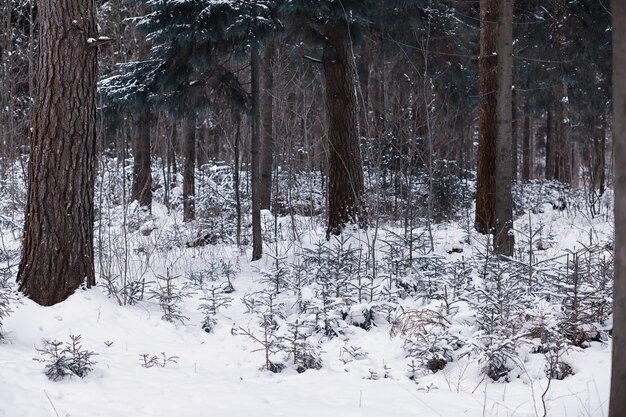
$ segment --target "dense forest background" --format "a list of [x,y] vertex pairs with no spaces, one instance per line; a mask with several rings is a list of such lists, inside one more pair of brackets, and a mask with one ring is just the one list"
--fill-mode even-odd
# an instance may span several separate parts
[[[480,136],[489,137],[489,123],[478,104],[495,99],[495,79],[479,82],[479,66],[493,67],[496,56],[493,30],[489,39],[489,25],[495,26],[495,2],[441,1],[346,4],[354,16],[341,16],[339,5],[318,8],[303,1],[214,2],[204,1],[98,2],[100,35],[112,38],[99,47],[98,152],[117,159],[115,170],[125,170],[134,186],[129,199],[149,208],[153,192],[160,193],[166,204],[185,205],[185,217],[211,222],[217,209],[209,200],[214,196],[203,179],[214,166],[234,174],[241,169],[254,175],[234,179],[237,196],[237,226],[224,231],[232,238],[241,239],[241,216],[248,212],[250,188],[258,164],[260,206],[280,213],[319,214],[327,209],[326,190],[332,143],[328,139],[328,88],[333,80],[324,81],[324,52],[330,39],[322,26],[330,21],[349,23],[337,37],[348,38],[347,68],[355,74],[357,127],[365,174],[368,216],[377,219],[440,221],[458,213],[473,199],[472,181],[476,174]],[[515,181],[554,180],[587,190],[592,211],[611,176],[610,109],[610,13],[602,3],[553,1],[516,3],[513,15],[513,174]],[[10,165],[28,153],[28,132],[37,54],[37,8],[34,1],[3,2],[1,48],[2,56],[1,151],[3,163]],[[182,173],[183,195],[171,195],[178,175]],[[164,174],[153,180],[152,170]]]
[[[612,15],[608,1],[416,0],[115,0],[84,3],[77,0],[4,0],[0,10],[0,336],[15,344],[0,346],[0,377],[16,382],[0,396],[0,406],[16,414],[34,407],[43,416],[58,404],[79,415],[127,415],[141,396],[172,413],[206,414],[193,400],[222,385],[235,393],[224,409],[228,416],[246,406],[239,397],[252,398],[250,415],[270,415],[277,410],[265,398],[285,397],[297,413],[308,403],[314,415],[324,414],[318,400],[344,401],[344,387],[360,386],[358,408],[372,400],[364,415],[410,415],[429,410],[435,415],[547,414],[558,407],[566,414],[604,415],[608,402],[609,352],[615,339],[613,309],[624,292],[613,291],[613,273],[621,264],[612,211],[621,169],[612,162],[621,149],[611,139],[623,124],[612,112]],[[429,406],[413,394],[439,390],[447,391]],[[91,404],[102,396],[121,407],[112,414]],[[39,392],[43,383],[47,402],[35,405],[19,401]],[[78,376],[86,381],[80,387],[49,382]],[[412,396],[389,408],[388,398],[397,399],[398,385]],[[137,377],[136,367],[154,368],[153,378]],[[361,385],[381,379],[394,384]]]

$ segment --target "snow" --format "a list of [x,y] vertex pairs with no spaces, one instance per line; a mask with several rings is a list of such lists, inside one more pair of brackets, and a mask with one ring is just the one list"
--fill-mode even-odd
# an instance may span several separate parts
[[[521,348],[518,368],[511,372],[510,383],[494,382],[484,376],[474,356],[462,356],[437,373],[421,372],[414,382],[407,377],[408,359],[400,337],[390,338],[390,324],[379,318],[369,331],[353,325],[345,327],[343,335],[329,339],[316,335],[311,338],[321,343],[323,368],[299,374],[292,365],[278,375],[262,369],[265,354],[250,338],[242,334],[242,328],[261,335],[257,317],[247,312],[241,298],[268,287],[260,281],[262,271],[271,268],[275,261],[266,253],[263,260],[250,264],[248,251],[226,244],[190,248],[183,246],[164,249],[157,245],[175,229],[183,242],[194,231],[184,229],[176,212],[170,215],[162,205],[155,204],[152,217],[130,235],[130,248],[143,247],[143,251],[131,251],[132,270],[152,280],[169,272],[180,276],[206,268],[209,262],[223,259],[241,270],[233,281],[232,306],[218,310],[214,332],[208,334],[201,329],[202,314],[197,310],[203,295],[199,290],[184,300],[181,313],[190,318],[185,324],[165,322],[156,300],[145,299],[135,305],[120,305],[116,299],[107,297],[102,287],[78,291],[65,302],[44,308],[21,296],[12,305],[13,313],[3,322],[2,330],[6,340],[0,347],[0,416],[46,417],[51,416],[127,417],[220,416],[264,417],[279,416],[403,417],[468,416],[605,416],[608,408],[611,341],[591,342],[586,349],[572,348],[564,356],[575,372],[562,381],[546,379],[544,356]],[[592,235],[601,240],[612,234],[611,219],[564,212],[547,205],[539,207],[538,213],[516,219],[516,230],[541,230],[546,249],[537,255],[546,260],[585,244]],[[70,334],[81,335],[84,348],[97,352],[95,370],[83,379],[75,377],[58,382],[49,381],[43,373],[43,364],[34,360],[44,339],[68,340]],[[451,260],[469,257],[481,250],[476,234],[472,245],[462,243],[467,233],[462,224],[434,225],[437,255]],[[307,219],[280,218],[281,226],[304,225],[299,232],[303,246],[311,248],[323,237],[323,227],[316,227]],[[478,330],[470,324],[473,313],[467,303],[460,303],[450,331],[470,336]],[[178,358],[175,363],[147,368],[140,366],[143,354]],[[299,296],[302,303],[316,303],[317,293],[312,286],[302,286]],[[354,325],[364,321],[362,304],[354,304],[349,314]],[[352,240],[356,245],[371,241],[373,230],[358,233]],[[546,302],[537,306],[537,311],[550,310],[553,306]],[[295,254],[292,244],[284,243],[291,258]],[[274,219],[269,211],[262,213],[266,223]],[[19,234],[15,234],[8,247],[17,245]],[[516,242],[525,240],[518,232]],[[385,238],[382,229],[377,239]],[[459,247],[463,254],[450,250]]]
[[[55,415],[52,406],[63,416],[214,416],[317,416],[321,415],[354,416],[467,416],[498,415],[535,416],[534,406],[541,416],[540,396],[547,382],[532,371],[508,384],[487,382],[470,366],[461,362],[452,364],[445,372],[431,375],[417,385],[403,377],[399,367],[403,357],[397,339],[389,339],[384,330],[370,333],[355,328],[355,343],[366,346],[372,360],[365,359],[345,365],[335,357],[340,341],[333,341],[327,348],[327,365],[318,371],[273,373],[259,371],[260,353],[254,352],[244,337],[231,334],[230,321],[240,321],[237,312],[227,312],[231,320],[220,324],[215,334],[206,334],[195,325],[175,326],[160,320],[158,313],[147,306],[119,306],[96,289],[79,292],[63,303],[52,307],[40,307],[25,299],[5,325],[10,342],[0,348],[1,377],[5,384],[0,392],[0,415],[34,417]],[[547,399],[550,416],[606,415],[611,344],[595,344],[583,352],[573,352],[572,363],[576,363],[576,374],[563,381],[553,381]],[[74,378],[60,382],[49,382],[43,374],[41,364],[32,360],[42,338],[66,339],[69,333],[81,333],[87,348],[98,352],[96,370],[84,379]],[[146,369],[140,366],[140,354],[147,353],[158,355],[162,352],[181,357],[176,364]],[[365,380],[369,369],[383,370],[383,360],[391,369],[391,379]],[[103,342],[113,342],[109,348]]]

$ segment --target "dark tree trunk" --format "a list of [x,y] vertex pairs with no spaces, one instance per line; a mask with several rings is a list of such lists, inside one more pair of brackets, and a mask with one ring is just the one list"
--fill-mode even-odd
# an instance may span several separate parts
[[605,158],[606,136],[605,120],[603,115],[598,115],[596,118],[596,122],[592,156],[593,161],[592,164],[592,180],[594,189],[597,189],[600,195],[604,194],[606,181],[605,174]]
[[496,54],[497,32],[497,12],[498,0],[480,0],[480,21],[481,27],[480,34],[479,81],[480,97],[479,120],[479,142],[477,156],[476,212],[475,217],[475,229],[479,232],[485,234],[491,232],[494,226],[495,194],[496,147],[497,127],[496,121],[497,107],[497,71],[498,59]]
[[31,128],[31,149],[28,173],[28,186],[22,254],[17,277],[20,290],[39,304],[48,306],[66,300],[83,282],[89,287],[95,284],[93,239],[94,203],[94,185],[96,161],[96,108],[97,48],[86,39],[98,37],[95,16],[95,3],[75,0],[49,0],[38,2],[39,34],[39,51],[36,89]]
[[196,148],[196,119],[195,115],[190,115],[187,120],[187,125],[183,147],[183,156],[184,160],[183,175],[183,219],[185,222],[195,220],[195,170]]
[[571,147],[568,140],[568,134],[569,126],[568,89],[566,84],[562,82],[557,85],[557,112],[556,116],[557,128],[557,132],[556,165],[555,179],[561,182],[571,184],[572,180],[571,151]]
[[544,178],[547,180],[554,180],[556,177],[556,167],[557,163],[556,152],[555,136],[554,132],[553,113],[551,109],[548,109],[546,120],[546,132],[545,155],[545,173]]
[[261,259],[262,255],[261,203],[260,198],[260,159],[261,137],[260,86],[260,54],[258,48],[254,47],[251,52],[251,94],[252,100],[251,123],[251,183],[252,229],[252,262]]
[[133,180],[132,199],[138,202],[140,206],[150,210],[152,201],[151,145],[151,139],[150,134],[152,117],[148,111],[143,111],[139,117],[137,124],[137,130],[133,139]]
[[263,86],[261,98],[261,144],[260,177],[260,186],[259,188],[261,209],[271,209],[272,172],[273,166],[274,149],[273,112],[274,95],[273,88],[273,76],[272,63],[274,52],[274,45],[271,40],[265,46],[262,69],[262,76]]
[[532,177],[532,167],[533,163],[531,150],[532,132],[532,118],[528,115],[524,117],[524,130],[522,156],[523,160],[522,177],[522,182],[528,182]]
[[518,104],[518,100],[517,93],[514,87],[512,90],[512,120],[511,124],[512,152],[512,179],[514,183],[517,182],[518,176]]
[[494,251],[498,254],[512,257],[514,248],[514,239],[512,233],[513,222],[512,205],[513,160],[512,125],[512,102],[511,98],[512,92],[512,20],[513,0],[499,0],[498,15],[498,39],[497,43],[498,59],[498,88],[497,121],[496,172],[495,224],[494,235]]
[[339,235],[346,224],[351,223],[363,228],[367,226],[367,216],[363,198],[364,181],[357,127],[357,110],[355,92],[355,81],[348,29],[345,25],[337,24],[326,31],[327,43],[324,48],[323,61],[329,146],[328,189],[328,219],[327,240],[331,234]]
[[241,134],[241,120],[239,115],[236,116],[236,134],[233,148],[234,156],[234,172],[233,176],[236,208],[236,242],[237,246],[241,246],[241,231],[242,215],[240,183],[240,174],[241,160],[240,156]]
[[626,355],[626,1],[612,1],[613,31],[613,137],[615,172],[615,203],[614,207],[615,239],[614,256],[615,262],[613,300],[613,321],[612,367],[609,412],[609,417],[621,417],[626,416],[626,396],[623,391],[626,384],[626,363],[624,359]]

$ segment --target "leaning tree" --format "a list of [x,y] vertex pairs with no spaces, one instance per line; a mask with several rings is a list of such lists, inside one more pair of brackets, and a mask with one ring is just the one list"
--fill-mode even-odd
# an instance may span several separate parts
[[82,283],[89,287],[95,284],[93,239],[94,201],[94,185],[96,161],[96,118],[97,34],[95,3],[76,0],[40,0],[38,4],[39,34],[39,49],[36,76],[35,99],[31,124],[27,198],[22,253],[17,279],[21,291],[41,305],[52,305],[67,299]]

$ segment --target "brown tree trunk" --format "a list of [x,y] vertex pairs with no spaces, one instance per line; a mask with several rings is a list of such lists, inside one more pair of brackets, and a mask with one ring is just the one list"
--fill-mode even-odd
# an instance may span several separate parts
[[498,13],[498,39],[497,43],[498,59],[498,85],[497,118],[496,175],[495,219],[494,238],[494,251],[498,254],[512,257],[514,249],[514,239],[512,233],[513,222],[512,201],[513,166],[512,119],[512,20],[513,0],[499,0]]
[[479,232],[485,234],[491,232],[494,225],[495,211],[495,178],[497,123],[496,125],[497,102],[497,67],[498,61],[496,52],[497,34],[497,24],[496,20],[498,0],[480,0],[480,20],[481,28],[480,32],[479,83],[480,96],[479,115],[479,142],[477,156],[476,212],[475,217],[475,229]]
[[137,124],[137,128],[133,140],[133,177],[132,200],[137,201],[141,207],[145,207],[149,210],[151,209],[152,197],[151,149],[151,139],[150,134],[152,117],[148,111],[143,111],[140,115]]
[[626,1],[612,1],[613,33],[613,130],[613,137],[615,172],[615,202],[614,209],[615,239],[614,256],[615,262],[613,300],[612,366],[609,411],[609,417],[621,417],[626,416],[626,396],[623,391],[626,384],[626,363],[624,359],[626,355]]
[[38,2],[39,34],[39,48],[37,82],[31,128],[31,150],[28,174],[28,186],[22,255],[17,277],[20,290],[40,305],[52,305],[67,299],[83,282],[89,287],[95,284],[93,239],[94,203],[94,185],[96,162],[96,106],[97,48],[87,40],[98,37],[95,16],[95,3],[75,0],[49,0]]
[[183,147],[183,156],[184,160],[183,175],[183,219],[185,222],[195,220],[195,170],[196,148],[196,140],[195,136],[196,132],[196,119],[195,115],[190,115],[187,120],[187,127]]
[[261,137],[260,84],[260,63],[261,59],[258,47],[253,47],[251,53],[251,94],[252,100],[251,123],[251,187],[252,231],[252,262],[261,259],[262,255],[262,243],[261,212],[260,189],[260,159]]
[[327,43],[324,48],[323,61],[329,146],[328,201],[328,219],[327,240],[331,234],[339,235],[347,223],[356,224],[360,227],[367,227],[367,216],[363,198],[364,181],[357,127],[357,110],[355,92],[355,81],[348,29],[346,25],[338,24],[326,30]]
[[275,48],[273,42],[269,41],[265,46],[263,59],[262,72],[262,76],[263,86],[261,98],[261,138],[260,183],[259,189],[260,197],[260,205],[261,209],[271,209],[272,172],[275,143],[274,142],[273,119],[273,106],[274,102],[272,62]]

